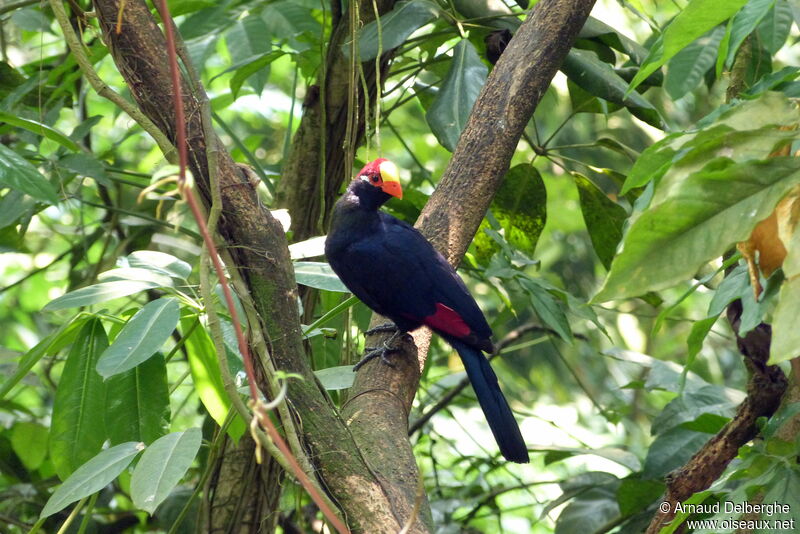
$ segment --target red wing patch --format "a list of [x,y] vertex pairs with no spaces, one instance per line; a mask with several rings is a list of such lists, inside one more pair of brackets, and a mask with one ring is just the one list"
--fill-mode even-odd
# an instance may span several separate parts
[[442,303],[436,303],[436,312],[432,315],[425,317],[422,322],[433,329],[458,338],[467,338],[471,333],[471,329],[457,312]]

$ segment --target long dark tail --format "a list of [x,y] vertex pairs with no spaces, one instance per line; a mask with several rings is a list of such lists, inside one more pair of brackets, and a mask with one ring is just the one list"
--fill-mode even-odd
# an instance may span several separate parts
[[456,340],[447,339],[460,355],[468,376],[487,421],[503,456],[510,461],[520,463],[528,463],[529,459],[527,448],[513,414],[499,386],[497,378],[489,362],[479,350]]

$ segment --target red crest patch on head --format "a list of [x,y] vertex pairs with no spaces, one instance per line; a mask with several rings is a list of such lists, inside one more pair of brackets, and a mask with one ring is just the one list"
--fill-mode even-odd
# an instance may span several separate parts
[[368,175],[373,174],[380,174],[380,166],[383,162],[388,160],[385,158],[378,158],[366,164],[356,176]]

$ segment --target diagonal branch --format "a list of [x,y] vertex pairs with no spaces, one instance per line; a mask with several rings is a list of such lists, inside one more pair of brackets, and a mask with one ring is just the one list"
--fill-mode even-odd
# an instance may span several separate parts
[[[477,100],[448,167],[417,222],[417,226],[455,266],[465,252],[501,183],[525,127],[588,16],[595,0],[541,0],[532,10],[493,69]],[[366,364],[359,372],[352,390],[352,397],[342,411],[360,448],[370,450],[369,461],[375,472],[395,490],[392,496],[396,509],[411,510],[414,501],[417,467],[408,443],[408,417],[427,352],[429,333],[422,328],[414,334],[416,345],[404,342],[402,354],[392,358],[397,367],[391,368],[376,361]],[[368,345],[379,346],[386,334],[369,340]],[[381,447],[374,444],[376,428],[381,434]],[[373,316],[373,326],[381,320]]]

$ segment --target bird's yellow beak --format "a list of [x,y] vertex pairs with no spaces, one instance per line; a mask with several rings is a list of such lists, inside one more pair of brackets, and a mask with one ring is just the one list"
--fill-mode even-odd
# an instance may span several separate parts
[[386,193],[397,198],[402,199],[403,194],[399,177],[399,171],[396,165],[392,161],[386,160],[379,165],[379,169],[382,180],[381,190]]

